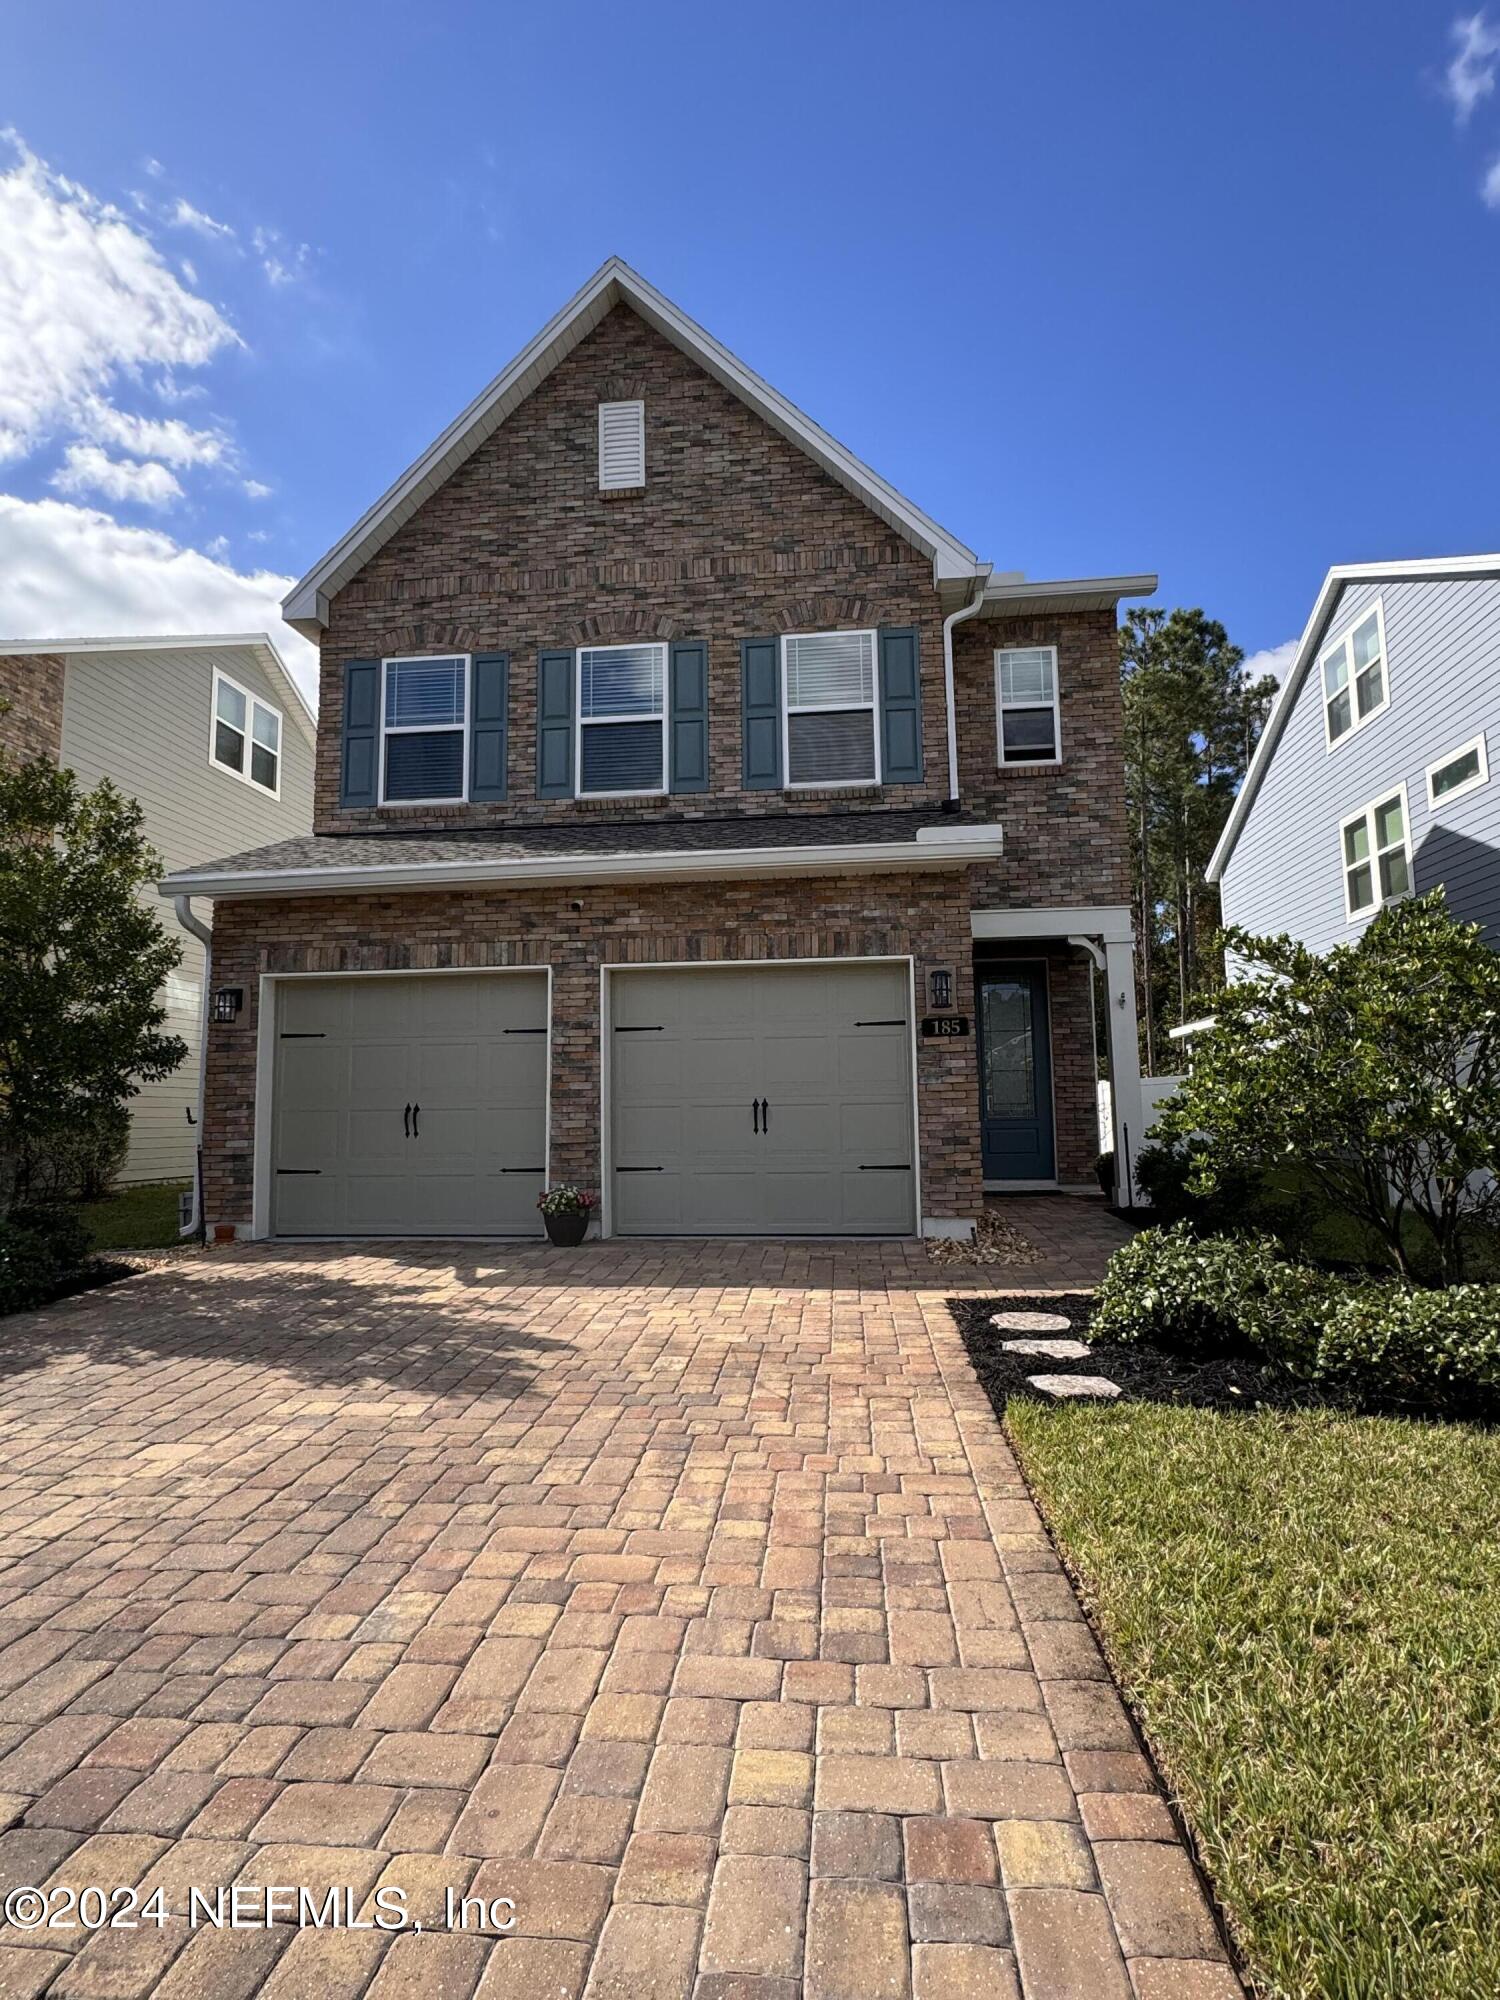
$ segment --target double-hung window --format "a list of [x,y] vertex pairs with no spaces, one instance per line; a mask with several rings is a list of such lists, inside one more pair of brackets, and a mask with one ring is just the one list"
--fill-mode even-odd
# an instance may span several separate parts
[[788,636],[783,639],[783,717],[786,783],[792,788],[835,787],[880,783],[876,685],[876,633],[871,630]]
[[279,775],[283,714],[216,669],[213,678],[213,711],[210,744],[210,761],[273,797],[279,797]]
[[997,650],[995,654],[998,749],[999,765],[1057,765],[1061,760],[1060,721],[1056,650],[1053,646]]
[[1382,605],[1378,600],[1373,608],[1325,649],[1320,660],[1327,745],[1330,750],[1345,736],[1384,709],[1390,697]]
[[462,802],[466,797],[469,656],[454,656],[386,659],[383,664],[382,709],[381,804]]
[[1411,864],[1406,794],[1404,785],[1343,823],[1341,837],[1347,915],[1351,921],[1411,893]]
[[576,791],[581,796],[659,795],[666,791],[666,723],[667,647],[663,644],[640,644],[580,649],[577,657],[578,713]]

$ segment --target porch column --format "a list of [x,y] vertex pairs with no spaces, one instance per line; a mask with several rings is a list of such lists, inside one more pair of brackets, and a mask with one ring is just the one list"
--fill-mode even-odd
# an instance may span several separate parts
[[[1118,1192],[1122,1205],[1134,1206],[1138,1198],[1133,1169],[1142,1141],[1142,1099],[1132,939],[1128,933],[1123,939],[1106,936],[1104,942],[1112,1116]],[[1127,1167],[1126,1127],[1129,1131]]]

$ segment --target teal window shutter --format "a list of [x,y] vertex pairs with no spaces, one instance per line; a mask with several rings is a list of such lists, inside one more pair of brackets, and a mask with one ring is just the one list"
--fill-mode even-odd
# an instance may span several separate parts
[[544,650],[539,654],[537,732],[537,797],[544,799],[568,798],[574,796],[574,652],[570,650]]
[[497,802],[505,800],[507,783],[509,657],[504,653],[484,653],[473,656],[471,699],[471,764],[469,798],[473,802]]
[[923,770],[918,632],[916,628],[882,628],[879,633],[879,677],[882,781],[887,783],[922,782]]
[[780,788],[782,782],[779,642],[774,638],[742,640],[743,787],[747,790]]
[[705,641],[678,641],[671,644],[669,662],[670,711],[670,792],[693,793],[708,791],[708,649]]
[[350,661],[344,669],[340,803],[346,807],[375,807],[379,800],[380,668],[379,661]]

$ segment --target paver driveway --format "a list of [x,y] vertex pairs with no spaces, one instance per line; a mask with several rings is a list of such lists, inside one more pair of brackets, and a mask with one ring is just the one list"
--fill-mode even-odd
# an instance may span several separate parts
[[[1189,1866],[941,1299],[955,1289],[1056,1274],[936,1269],[900,1246],[703,1245],[532,1249],[304,1247],[223,1253],[4,1325],[0,1347],[0,1867],[6,1884],[133,1885],[167,1915],[136,1930],[0,1932],[0,1995],[526,1996],[563,2000],[1006,2000],[1218,2000],[1237,1993]],[[421,1931],[271,1927],[212,1929],[187,1893],[230,1883],[401,1891]],[[444,1890],[515,1901],[515,1935],[502,1941],[446,1922]]]

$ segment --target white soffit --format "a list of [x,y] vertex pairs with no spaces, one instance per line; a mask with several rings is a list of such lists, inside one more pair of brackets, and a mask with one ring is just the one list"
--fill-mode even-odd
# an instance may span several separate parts
[[283,602],[284,615],[292,626],[315,642],[327,620],[328,602],[619,303],[629,307],[804,452],[894,530],[932,559],[936,583],[976,575],[981,567],[974,554],[769,385],[619,258],[611,258],[295,587]]

